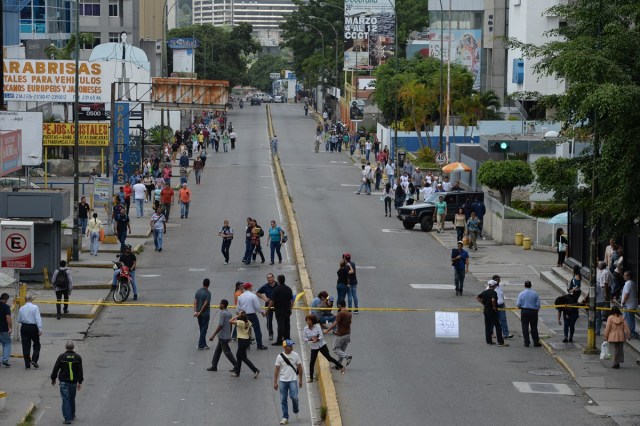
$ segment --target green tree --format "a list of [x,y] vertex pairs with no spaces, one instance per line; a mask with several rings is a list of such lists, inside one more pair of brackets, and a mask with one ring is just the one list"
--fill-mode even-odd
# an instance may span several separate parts
[[418,83],[415,79],[407,79],[399,89],[398,98],[402,103],[404,111],[406,115],[406,120],[411,123],[411,127],[415,130],[417,135],[419,144],[421,149],[425,149],[422,136],[422,131],[427,125],[431,124],[431,118],[435,110],[438,97],[438,92],[422,83]]
[[287,69],[290,65],[290,60],[283,55],[259,54],[247,71],[247,84],[255,87],[264,92],[271,92],[272,84],[273,81],[270,77],[270,73],[276,72],[280,73],[282,69]]
[[529,164],[523,161],[517,160],[508,160],[500,161],[488,160],[481,165],[478,171],[478,182],[491,188],[499,191],[501,196],[501,202],[510,207],[512,191],[516,187],[531,184],[534,180],[534,176]]
[[564,200],[566,201],[570,195],[576,194],[577,186],[577,176],[576,161],[564,158],[542,157],[533,163],[533,168],[536,178],[536,188],[545,192],[553,191],[555,199],[559,201]]
[[[45,54],[50,58],[61,60],[69,60],[74,59],[74,55],[76,44],[76,36],[74,32],[70,37],[65,46],[61,48],[56,47],[54,44],[47,45],[44,49]],[[79,34],[80,46],[81,50],[85,46],[93,46],[95,42],[95,38],[93,33],[86,33],[84,32]]]
[[640,209],[640,193],[634,183],[640,166],[640,145],[634,142],[640,132],[640,109],[632,107],[640,97],[640,34],[640,4],[635,0],[576,0],[563,5],[555,6],[545,13],[569,24],[547,32],[552,39],[539,47],[510,39],[510,46],[521,49],[524,57],[535,60],[534,70],[541,75],[555,76],[568,82],[562,95],[540,97],[540,101],[556,112],[553,118],[564,123],[566,132],[575,126],[590,134],[592,148],[585,151],[577,166],[588,181],[595,180],[598,196],[593,201],[590,196],[577,198],[577,207],[591,212],[594,220],[600,223],[603,237],[630,232]]

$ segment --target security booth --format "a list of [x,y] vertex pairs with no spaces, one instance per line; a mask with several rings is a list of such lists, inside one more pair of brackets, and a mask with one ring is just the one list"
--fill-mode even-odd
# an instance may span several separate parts
[[55,270],[59,265],[61,254],[62,221],[70,215],[71,208],[70,193],[68,189],[51,188],[47,189],[19,188],[0,190],[0,219],[5,220],[34,222],[34,260],[33,269],[21,270],[20,277],[22,281],[31,281],[44,282],[43,268],[47,268],[50,272]]

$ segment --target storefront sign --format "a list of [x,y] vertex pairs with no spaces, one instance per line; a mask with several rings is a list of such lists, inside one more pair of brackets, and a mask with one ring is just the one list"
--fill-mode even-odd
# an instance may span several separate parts
[[22,133],[19,129],[14,131],[9,131],[0,133],[0,176],[4,176],[10,173],[21,169],[21,147],[22,143],[21,136]]
[[[45,123],[43,126],[43,146],[73,146],[75,141],[74,134],[75,127],[73,123]],[[96,146],[109,147],[109,123],[79,123],[79,146]]]

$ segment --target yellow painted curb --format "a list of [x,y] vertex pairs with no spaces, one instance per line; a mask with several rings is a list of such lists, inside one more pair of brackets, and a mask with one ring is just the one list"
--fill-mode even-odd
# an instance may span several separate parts
[[[309,275],[307,270],[301,243],[299,230],[280,164],[279,156],[271,156],[277,176],[281,195],[287,215],[290,229],[289,230],[290,240],[293,245],[293,250],[298,271],[301,290],[305,292],[304,297],[307,306],[310,306],[313,299],[313,292]],[[319,367],[318,371],[320,392],[323,405],[327,408],[327,415],[324,423],[329,426],[342,426],[342,422],[341,415],[330,367],[326,359],[319,357]],[[268,125],[269,139],[274,134],[271,116],[270,105],[266,105],[266,109]]]
[[28,408],[26,413],[22,418],[20,421],[20,423],[26,423],[27,417],[28,417],[36,410],[36,406],[34,402],[30,402],[29,408]]

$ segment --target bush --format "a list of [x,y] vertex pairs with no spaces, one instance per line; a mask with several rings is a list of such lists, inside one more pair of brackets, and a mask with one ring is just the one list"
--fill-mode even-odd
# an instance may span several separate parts
[[568,206],[565,204],[546,204],[536,203],[534,207],[531,210],[530,214],[535,217],[550,218],[560,213],[564,212],[568,210]]
[[529,201],[525,200],[512,200],[511,207],[513,208],[521,211],[528,214],[531,210],[531,204]]

